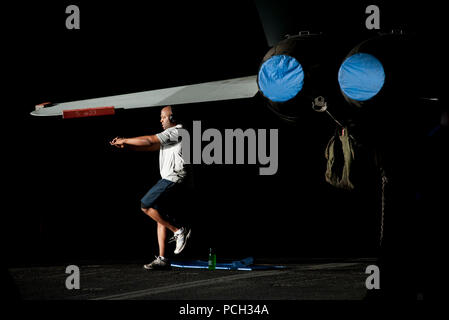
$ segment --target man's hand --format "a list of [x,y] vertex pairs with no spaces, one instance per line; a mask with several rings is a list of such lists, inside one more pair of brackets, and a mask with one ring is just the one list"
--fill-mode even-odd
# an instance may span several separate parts
[[112,145],[117,147],[118,148],[123,148],[125,147],[125,143],[126,139],[125,138],[121,138],[117,137],[113,139],[110,143]]

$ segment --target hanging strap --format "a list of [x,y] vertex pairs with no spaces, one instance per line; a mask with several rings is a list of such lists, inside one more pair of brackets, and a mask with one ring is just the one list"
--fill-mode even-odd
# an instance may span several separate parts
[[379,243],[381,247],[382,245],[383,238],[384,232],[384,227],[385,207],[385,197],[386,191],[385,193],[386,186],[388,183],[388,179],[382,167],[381,170],[381,202],[382,200],[381,207],[381,213],[380,232],[380,239]]

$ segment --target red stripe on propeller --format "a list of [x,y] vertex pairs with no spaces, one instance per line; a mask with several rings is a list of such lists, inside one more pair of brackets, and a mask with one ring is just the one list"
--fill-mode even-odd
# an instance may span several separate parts
[[63,110],[63,119],[75,118],[86,117],[99,116],[110,115],[114,115],[115,113],[115,108],[112,106],[108,106],[106,107],[99,107],[95,108],[79,109],[67,110]]

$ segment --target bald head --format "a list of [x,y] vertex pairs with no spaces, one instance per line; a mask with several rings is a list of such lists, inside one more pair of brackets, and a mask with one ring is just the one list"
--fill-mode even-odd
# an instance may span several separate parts
[[176,125],[175,121],[172,122],[169,117],[173,115],[173,111],[171,106],[167,106],[161,109],[161,119],[160,121],[164,130],[165,130]]
[[172,113],[173,111],[172,112],[172,107],[170,106],[166,106],[165,108],[164,106],[161,110],[161,112],[168,112]]

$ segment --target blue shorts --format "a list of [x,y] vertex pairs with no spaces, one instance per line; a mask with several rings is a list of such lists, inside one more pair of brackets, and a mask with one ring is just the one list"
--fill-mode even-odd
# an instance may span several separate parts
[[176,183],[165,179],[160,179],[145,195],[141,200],[141,208],[147,209],[151,208],[155,209],[159,211],[164,207],[170,202],[176,202],[176,199],[169,199],[168,195],[173,194],[173,190]]

